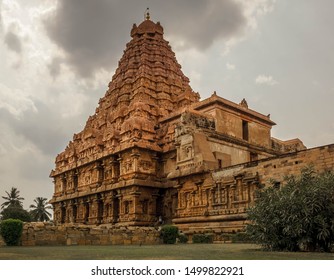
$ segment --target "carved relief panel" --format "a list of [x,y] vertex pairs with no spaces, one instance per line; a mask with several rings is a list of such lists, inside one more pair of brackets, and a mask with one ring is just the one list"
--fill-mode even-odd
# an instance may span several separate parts
[[177,162],[182,162],[191,160],[195,157],[194,156],[193,135],[183,135],[179,137],[180,143],[179,141],[180,144],[177,150]]

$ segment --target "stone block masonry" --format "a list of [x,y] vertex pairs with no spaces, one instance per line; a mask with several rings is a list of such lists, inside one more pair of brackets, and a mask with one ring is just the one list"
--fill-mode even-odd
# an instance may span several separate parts
[[[315,172],[320,173],[328,171],[334,171],[334,144],[325,146],[303,150],[256,161],[249,162],[220,169],[211,173],[212,181],[208,179],[201,184],[204,192],[195,188],[190,188],[189,183],[179,194],[179,217],[175,218],[173,221],[182,231],[189,235],[196,233],[215,233],[215,240],[219,240],[220,233],[229,233],[243,231],[247,218],[247,209],[255,204],[256,196],[256,190],[262,187],[270,187],[273,183],[278,186],[284,186],[286,177],[292,175],[299,176],[302,170],[307,167],[312,166]],[[195,211],[201,211],[199,215],[195,216]]]
[[81,225],[69,224],[57,226],[51,223],[25,223],[22,235],[22,246],[49,246],[72,245],[129,245],[152,244],[159,244],[161,243],[159,231],[153,227],[133,227],[105,225],[93,226],[95,225]]
[[23,243],[41,245],[45,243],[60,244],[121,244],[156,243],[158,234],[150,229],[159,221],[175,224],[190,237],[196,233],[215,233],[215,241],[220,241],[221,234],[242,231],[247,220],[247,209],[253,205],[256,199],[256,190],[265,186],[270,186],[269,180],[275,180],[278,186],[284,183],[285,175],[297,175],[305,167],[313,164],[316,171],[334,170],[334,144],[307,150],[300,139],[280,140],[271,137],[271,130],[275,123],[270,118],[270,114],[262,114],[251,109],[245,99],[238,104],[221,97],[215,92],[208,98],[201,100],[200,95],[191,88],[189,79],[185,76],[169,43],[165,40],[162,26],[146,18],[141,24],[132,26],[131,41],[127,44],[121,59],[104,96],[100,99],[94,114],[89,117],[83,130],[74,134],[64,151],[57,155],[54,168],[50,174],[54,183],[54,194],[50,201],[54,209],[54,225],[25,229],[26,235]]
[[307,167],[312,166],[316,172],[321,173],[327,171],[334,171],[334,144],[329,145],[313,148],[296,152],[290,153],[275,157],[248,163],[227,167],[220,171],[214,172],[213,176],[216,180],[220,179],[225,180],[229,178],[233,178],[238,174],[244,174],[245,176],[249,176],[249,174],[258,174],[260,183],[265,186],[269,186],[272,179],[279,183],[283,183],[286,176],[291,175],[299,175],[302,169]]

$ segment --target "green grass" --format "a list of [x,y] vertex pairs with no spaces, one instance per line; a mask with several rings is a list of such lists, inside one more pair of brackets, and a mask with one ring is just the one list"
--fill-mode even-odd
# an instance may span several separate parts
[[38,247],[0,247],[0,259],[7,260],[106,260],[110,259],[117,260],[174,260],[255,260],[334,260],[334,253],[319,253],[299,252],[295,253],[287,252],[272,252],[262,251],[258,246],[251,244],[177,244],[175,245],[145,245],[141,246],[137,245],[125,246],[59,246],[50,247],[48,246]]

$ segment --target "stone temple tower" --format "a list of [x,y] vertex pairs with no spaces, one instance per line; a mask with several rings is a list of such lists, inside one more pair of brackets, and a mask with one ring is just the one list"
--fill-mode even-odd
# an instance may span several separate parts
[[128,44],[105,94],[100,100],[95,112],[88,120],[83,130],[73,136],[65,150],[56,157],[55,166],[50,175],[54,181],[54,194],[51,200],[54,210],[54,219],[56,224],[106,224],[118,226],[152,226],[162,222],[175,224],[190,236],[195,232],[214,232],[218,238],[222,232],[234,232],[242,229],[247,218],[247,208],[254,202],[256,189],[265,185],[270,176],[280,183],[282,175],[297,170],[307,162],[302,151],[306,148],[299,139],[283,141],[271,137],[271,129],[274,124],[270,117],[250,109],[245,98],[238,104],[221,97],[214,92],[209,98],[199,101],[199,94],[194,92],[189,85],[189,80],[183,73],[168,42],[164,38],[163,28],[159,22],[155,23],[148,17],[139,25],[133,25],[131,32],[132,38]]
[[128,43],[107,91],[104,97],[100,99],[99,104],[94,115],[90,116],[83,130],[75,135],[64,151],[56,157],[56,168],[49,175],[54,179],[55,191],[51,202],[54,207],[55,220],[59,223],[75,222],[92,224],[99,223],[122,223],[138,225],[152,224],[160,217],[164,215],[162,207],[163,195],[170,184],[166,179],[166,172],[164,165],[167,160],[165,155],[175,150],[174,140],[174,131],[165,119],[199,100],[199,95],[192,90],[189,84],[189,80],[183,73],[168,42],[163,37],[163,28],[159,22],[155,23],[147,17],[139,26],[133,25],[131,32],[132,40]]

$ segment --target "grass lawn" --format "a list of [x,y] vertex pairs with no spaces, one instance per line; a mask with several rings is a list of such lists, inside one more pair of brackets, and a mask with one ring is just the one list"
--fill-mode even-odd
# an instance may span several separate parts
[[109,260],[181,260],[334,260],[334,253],[317,253],[299,252],[295,253],[287,252],[272,252],[262,251],[258,246],[251,244],[178,244],[174,245],[142,245],[120,246],[116,245],[112,246],[55,246],[51,247],[47,246],[39,247],[0,247],[0,259],[7,260]]

